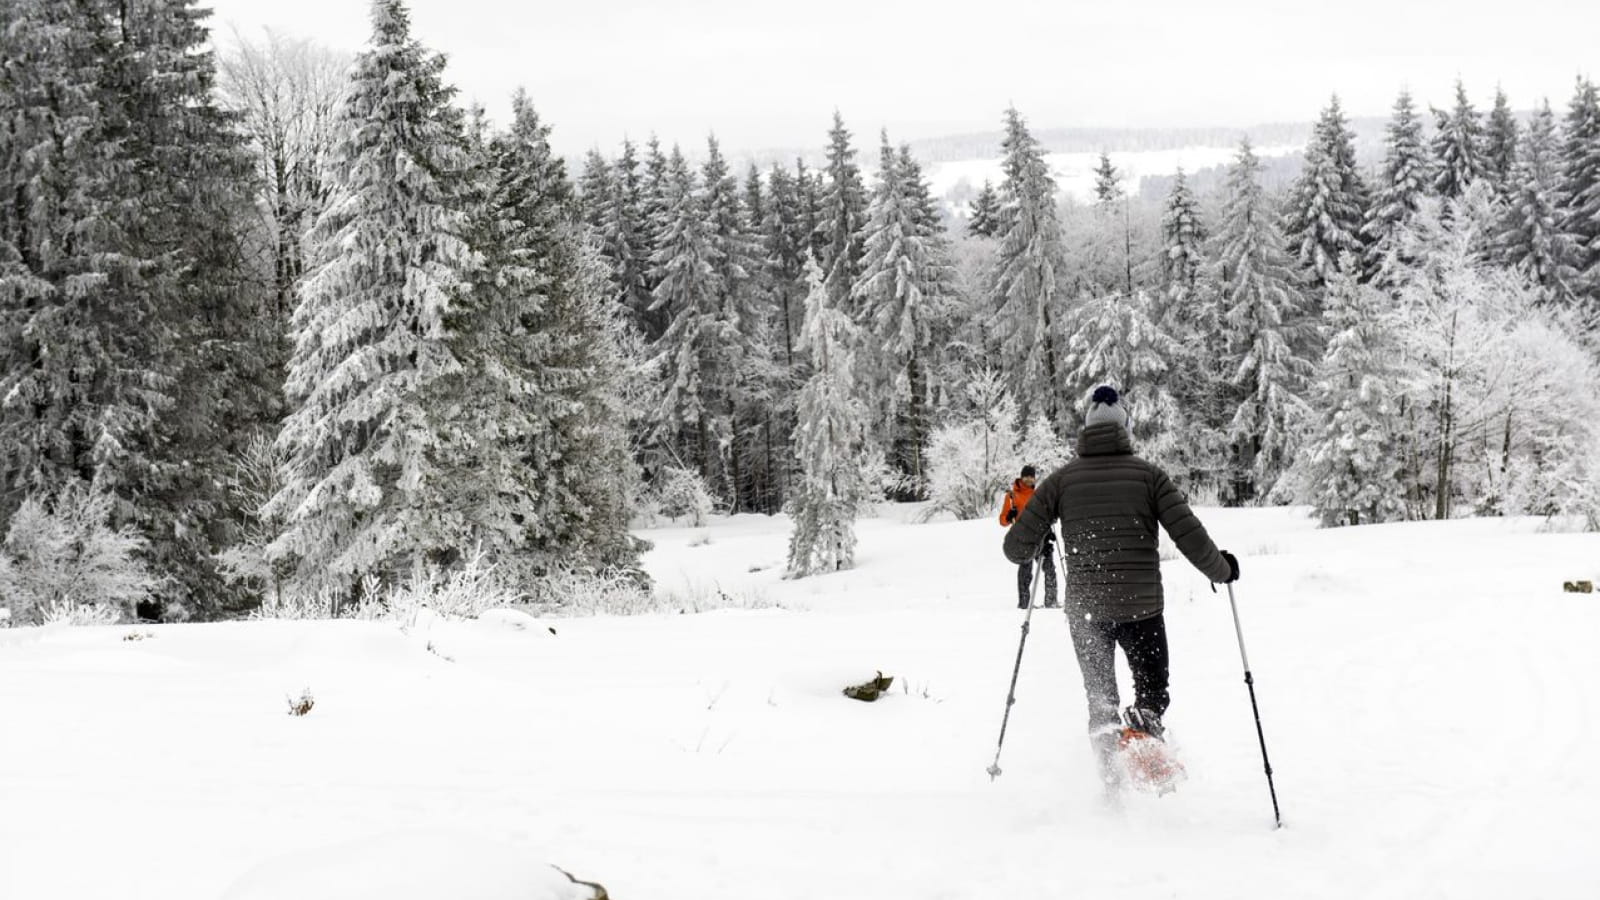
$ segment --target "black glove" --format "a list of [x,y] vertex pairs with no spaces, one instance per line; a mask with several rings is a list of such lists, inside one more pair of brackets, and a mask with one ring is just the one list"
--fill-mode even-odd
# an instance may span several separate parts
[[1228,564],[1230,572],[1224,583],[1232,583],[1238,580],[1240,576],[1240,567],[1237,558],[1231,553],[1227,551],[1219,551]]
[[1041,540],[1036,553],[1036,557],[1045,557],[1052,556],[1054,551],[1054,545],[1053,543],[1055,536],[1053,531],[1049,531]]

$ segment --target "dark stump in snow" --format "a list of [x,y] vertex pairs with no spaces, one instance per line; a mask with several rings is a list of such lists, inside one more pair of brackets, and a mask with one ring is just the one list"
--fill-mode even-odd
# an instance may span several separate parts
[[893,676],[885,676],[879,670],[876,678],[860,684],[844,688],[843,693],[846,697],[867,702],[873,702],[884,692],[888,691],[894,680]]

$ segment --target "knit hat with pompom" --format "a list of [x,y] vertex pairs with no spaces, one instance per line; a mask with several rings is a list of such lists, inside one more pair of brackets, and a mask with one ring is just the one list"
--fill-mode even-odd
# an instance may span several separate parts
[[1105,422],[1113,422],[1131,430],[1131,419],[1116,390],[1107,384],[1096,388],[1091,397],[1091,404],[1085,418],[1085,426],[1091,426]]

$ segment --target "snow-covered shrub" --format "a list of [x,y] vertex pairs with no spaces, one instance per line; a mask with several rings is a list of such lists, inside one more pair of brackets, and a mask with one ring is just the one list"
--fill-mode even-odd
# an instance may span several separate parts
[[541,579],[528,602],[535,616],[574,616],[603,614],[630,615],[662,611],[648,583],[635,573],[619,569],[570,569],[555,572]]
[[47,602],[44,606],[36,608],[35,614],[41,624],[48,625],[91,626],[116,624],[122,617],[122,611],[112,605],[91,603],[80,603],[69,600],[58,599]]
[[[43,621],[98,622],[132,616],[135,604],[151,596],[160,583],[135,556],[146,544],[131,526],[111,527],[112,496],[83,482],[70,482],[50,498],[28,497],[12,518],[2,552],[7,564],[0,566],[0,594],[7,598],[16,624],[31,624]],[[89,611],[90,607],[103,607],[104,611]]]
[[731,594],[717,584],[695,583],[680,591],[656,591],[640,573],[617,569],[601,570],[575,569],[553,573],[539,582],[525,608],[533,615],[540,618],[605,615],[687,614],[726,609],[750,610],[780,608],[780,604],[761,592]]
[[691,469],[676,467],[666,467],[660,474],[657,486],[648,499],[661,514],[673,520],[687,518],[690,525],[697,527],[704,526],[714,507],[714,501],[710,490],[699,473]]
[[357,617],[376,618],[398,622],[407,627],[416,623],[422,611],[427,610],[447,619],[472,619],[487,609],[516,605],[524,599],[522,594],[510,586],[481,549],[458,566],[447,568],[420,565],[407,580],[385,591],[372,587],[363,593],[367,598],[357,610]]
[[630,525],[636,528],[650,528],[658,525],[663,516],[659,499],[653,491],[642,491],[633,503]]
[[1022,464],[1030,464],[1036,467],[1040,481],[1072,459],[1074,452],[1067,442],[1058,436],[1051,424],[1040,414],[1029,419],[1018,442],[1014,466],[1019,474]]
[[263,595],[260,606],[250,612],[250,619],[273,620],[310,620],[334,618],[337,601],[330,591],[285,591],[270,591]]
[[289,461],[288,454],[266,435],[256,435],[245,444],[227,478],[226,487],[234,505],[245,512],[245,521],[235,530],[233,542],[217,558],[220,570],[228,581],[244,583],[267,602],[282,605],[283,583],[293,570],[284,560],[273,561],[268,558],[267,548],[283,529],[283,523],[268,511],[269,500],[282,486],[282,474]]

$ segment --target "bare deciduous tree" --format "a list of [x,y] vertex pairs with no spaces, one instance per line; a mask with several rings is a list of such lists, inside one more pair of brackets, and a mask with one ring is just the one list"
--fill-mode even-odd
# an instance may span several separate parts
[[327,200],[324,163],[332,148],[334,115],[346,86],[349,57],[306,40],[286,37],[267,29],[261,42],[249,41],[235,30],[233,46],[219,55],[219,89],[225,103],[239,114],[256,156],[259,181],[257,206],[262,219],[263,263],[273,278],[276,318],[285,323],[294,302],[295,287],[304,268],[303,236]]

